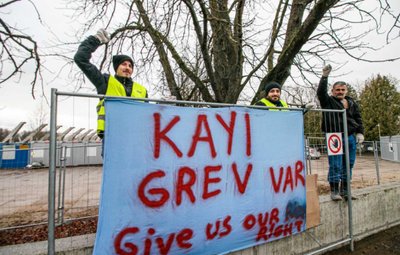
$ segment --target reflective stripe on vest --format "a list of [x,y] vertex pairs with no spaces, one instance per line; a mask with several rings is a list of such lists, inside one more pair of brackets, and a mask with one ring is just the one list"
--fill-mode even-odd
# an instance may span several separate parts
[[[126,92],[124,87],[114,76],[110,75],[109,78],[106,93],[107,96],[118,96],[127,97]],[[96,108],[98,114],[97,127],[97,133],[101,135],[103,135],[105,128],[105,114],[104,99],[101,99],[98,104]],[[131,97],[140,98],[145,98],[147,93],[147,89],[138,83],[134,82],[132,88]]]
[[[265,106],[270,107],[278,107],[267,99],[265,98],[262,99],[259,101],[262,102]],[[288,108],[288,106],[286,102],[282,100],[279,100],[282,105],[282,107],[287,108]],[[281,109],[270,109],[268,110],[274,111],[278,111]]]

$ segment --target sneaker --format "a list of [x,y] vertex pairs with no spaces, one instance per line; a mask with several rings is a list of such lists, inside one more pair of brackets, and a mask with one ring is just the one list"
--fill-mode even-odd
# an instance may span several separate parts
[[341,201],[342,199],[342,197],[338,194],[340,193],[335,192],[331,192],[331,199],[334,201]]

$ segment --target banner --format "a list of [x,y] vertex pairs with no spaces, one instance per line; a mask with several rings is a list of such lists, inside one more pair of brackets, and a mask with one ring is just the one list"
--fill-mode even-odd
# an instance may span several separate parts
[[180,107],[113,99],[106,102],[105,156],[98,225],[94,254],[223,254],[289,236],[305,230],[306,222],[306,203],[303,122],[302,111],[272,111],[240,107],[210,108]]

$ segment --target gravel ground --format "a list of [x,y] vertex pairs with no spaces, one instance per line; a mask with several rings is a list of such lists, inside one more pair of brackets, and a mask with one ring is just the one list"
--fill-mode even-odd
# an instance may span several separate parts
[[[47,240],[48,234],[47,229],[47,225],[38,225],[36,226],[5,230],[0,231],[0,246],[2,246],[18,244],[34,242]],[[97,217],[94,218],[72,221],[64,224],[64,225],[56,227],[55,234],[56,238],[61,238],[95,233],[97,228]]]

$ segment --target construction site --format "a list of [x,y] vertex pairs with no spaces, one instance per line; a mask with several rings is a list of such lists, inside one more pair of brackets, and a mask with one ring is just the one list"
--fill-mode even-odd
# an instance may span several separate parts
[[[42,124],[23,139],[19,139],[18,133],[24,126],[27,122],[20,122],[3,140],[0,144],[0,150],[2,154],[0,158],[0,168],[6,169],[13,168],[13,169],[49,167],[49,157],[48,153],[50,133],[42,131],[49,125]],[[96,131],[91,129],[68,127],[63,130],[63,127],[59,125],[57,128],[57,143],[61,150],[60,156],[65,157],[67,161],[65,163],[72,166],[85,165],[94,165],[102,163],[101,152],[101,139],[97,136]]]

